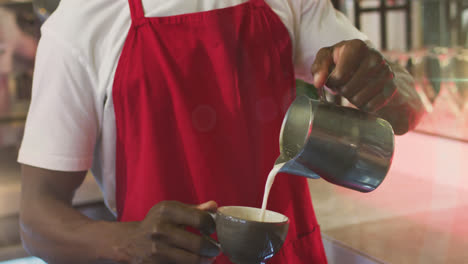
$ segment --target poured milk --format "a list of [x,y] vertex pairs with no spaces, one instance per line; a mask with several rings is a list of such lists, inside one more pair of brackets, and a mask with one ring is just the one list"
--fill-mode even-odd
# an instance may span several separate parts
[[272,170],[270,172],[268,176],[265,188],[263,199],[262,206],[260,214],[260,221],[264,221],[265,214],[270,190],[272,186],[276,176],[281,169],[285,164],[286,163],[282,163],[274,166]]

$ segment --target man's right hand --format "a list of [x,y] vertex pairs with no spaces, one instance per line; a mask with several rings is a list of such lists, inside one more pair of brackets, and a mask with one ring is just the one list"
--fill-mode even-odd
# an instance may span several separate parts
[[190,227],[200,231],[200,233],[208,235],[215,231],[215,222],[207,211],[214,211],[217,207],[216,203],[211,201],[197,206],[193,206],[171,201],[165,201],[156,205],[150,210],[145,219],[141,222],[136,222],[130,227],[127,239],[123,239],[119,247],[119,253],[124,258],[126,263],[163,263],[186,264],[204,264],[212,263],[214,259],[220,252],[219,248],[207,238],[189,231],[185,228]]
[[[100,264],[104,263],[141,264],[149,263],[154,264],[170,263],[179,264],[199,264],[212,263],[214,259],[220,252],[219,248],[205,236],[215,231],[215,224],[208,212],[216,210],[217,206],[215,202],[209,202],[196,206],[187,205],[177,202],[164,201],[154,206],[148,213],[145,219],[140,222],[116,222],[98,221],[90,219],[71,206],[74,193],[85,179],[86,171],[76,172],[66,172],[54,171],[23,165],[22,170],[22,193],[20,219],[20,229],[22,241],[25,248],[30,254],[41,258],[50,264]],[[187,231],[187,227],[200,231],[200,235]]]

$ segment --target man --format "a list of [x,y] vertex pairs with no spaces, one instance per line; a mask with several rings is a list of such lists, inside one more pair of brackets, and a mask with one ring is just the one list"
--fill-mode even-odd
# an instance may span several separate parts
[[[414,127],[421,114],[421,106],[413,89],[411,77],[398,65],[390,66],[379,53],[365,44],[366,38],[325,0],[234,0],[226,1],[204,0],[195,1],[177,0],[98,0],[90,1],[65,0],[42,28],[43,34],[38,52],[32,102],[19,160],[23,165],[23,194],[21,208],[21,228],[23,243],[30,253],[53,263],[229,263],[216,246],[195,232],[187,232],[187,227],[206,233],[214,232],[214,224],[207,211],[216,210],[217,205],[260,206],[267,174],[279,154],[278,137],[283,117],[294,96],[295,77],[305,79],[320,87],[325,84],[338,91],[358,107],[378,114],[390,121],[399,135]],[[291,221],[288,237],[281,251],[272,259],[270,263],[327,263],[305,178],[284,175],[278,177],[271,191],[269,208],[287,215]],[[70,205],[74,193],[91,167],[102,188],[109,208],[114,211],[119,221],[114,223],[93,221],[76,212]]]

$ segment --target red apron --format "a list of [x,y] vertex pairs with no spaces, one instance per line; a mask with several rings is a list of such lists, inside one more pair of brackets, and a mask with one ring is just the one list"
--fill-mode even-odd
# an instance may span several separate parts
[[[214,199],[220,206],[233,205],[260,207],[267,175],[279,154],[278,138],[283,118],[288,107],[295,96],[295,80],[292,59],[292,43],[287,30],[280,19],[263,0],[255,0],[233,7],[204,12],[167,17],[145,18],[141,0],[129,0],[132,22],[117,68],[113,92],[117,131],[116,154],[116,195],[119,221],[141,221],[153,206],[163,200],[175,200],[193,205]],[[268,208],[286,214],[291,220],[289,234],[283,248],[269,263],[326,263],[318,225],[313,210],[306,178],[282,174],[278,176],[271,192]],[[215,263],[221,264],[230,263],[225,256],[220,256]]]

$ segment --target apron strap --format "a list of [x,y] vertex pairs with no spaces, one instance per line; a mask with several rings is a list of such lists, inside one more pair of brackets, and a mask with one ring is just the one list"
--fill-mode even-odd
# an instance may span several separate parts
[[142,1],[143,0],[129,0],[130,9],[132,21],[137,21],[137,20],[145,17]]

